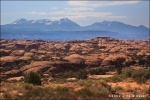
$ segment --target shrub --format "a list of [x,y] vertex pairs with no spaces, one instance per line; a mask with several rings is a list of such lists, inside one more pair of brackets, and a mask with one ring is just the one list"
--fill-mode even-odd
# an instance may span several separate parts
[[144,59],[140,59],[138,62],[139,65],[145,65],[146,64],[146,60]]
[[88,99],[93,96],[93,94],[88,88],[84,88],[75,92],[77,96],[81,97],[83,99]]
[[56,87],[55,91],[57,95],[64,95],[65,93],[69,93],[69,88],[67,87],[63,87],[57,86],[59,87]]
[[93,84],[92,81],[88,80],[79,80],[77,83],[81,86],[89,87],[90,86]]
[[134,72],[134,70],[130,68],[128,68],[123,71],[123,76],[126,78],[130,78],[131,77],[133,72]]
[[52,97],[52,93],[51,93],[49,88],[42,87],[38,86],[33,86],[33,88],[29,90],[26,91],[24,95],[24,99],[35,99],[33,100],[40,99],[50,99],[48,98]]
[[12,99],[12,95],[8,92],[4,92],[3,97],[4,95],[5,100],[11,100]]
[[93,69],[95,70],[91,70],[90,69],[89,74],[91,74],[94,75],[92,74],[97,75],[105,75],[108,70],[109,69]]
[[121,74],[122,72],[122,70],[123,64],[118,64],[114,67],[116,67],[117,74]]
[[74,77],[74,73],[76,73],[70,70],[69,71],[62,73],[60,73],[56,76],[59,78],[69,78]]
[[74,92],[68,89],[70,88],[66,87],[62,87],[58,86],[58,88],[57,86],[55,90],[54,88],[54,92],[53,99],[56,100],[54,99],[59,100],[67,100],[65,99],[69,100],[67,99],[71,100],[76,97],[75,96],[73,93]]
[[29,90],[33,89],[34,86],[31,84],[26,84],[26,82],[23,86],[24,89]]
[[88,72],[85,70],[81,70],[75,74],[75,77],[78,79],[87,79]]
[[100,96],[99,93],[99,88],[96,86],[90,86],[88,89],[92,92],[95,98]]
[[117,70],[117,74],[121,74],[122,72],[122,68],[119,68],[118,66]]
[[74,77],[78,79],[87,79],[88,72],[85,70],[81,70],[78,72],[74,72],[70,70],[70,71],[62,73],[60,73],[55,77],[60,78],[69,78]]
[[132,75],[133,79],[136,81],[138,82],[136,83],[141,83],[139,84],[144,83],[149,79],[150,79],[150,71],[148,70],[143,69],[141,70],[135,70]]
[[119,75],[115,75],[111,77],[110,80],[114,82],[119,82],[123,80],[123,78]]
[[134,79],[136,82],[142,84],[140,83],[145,83],[149,78],[150,80],[150,71],[145,69],[136,70],[130,69],[132,68],[127,68],[127,70],[126,68],[120,76],[123,78],[130,78],[130,77]]
[[112,88],[114,91],[122,91],[124,89],[120,86],[116,86]]
[[38,74],[34,72],[30,72],[30,73],[26,75],[25,79],[25,83],[33,84],[34,85],[41,85],[41,80]]
[[130,88],[129,88],[125,91],[128,92],[134,92],[134,89]]
[[108,97],[109,93],[110,93],[108,89],[104,87],[101,87],[100,90],[100,95],[103,97]]
[[144,91],[145,93],[150,95],[150,86],[148,87],[144,87]]
[[99,84],[102,86],[106,86],[107,84],[108,83],[104,80],[100,79]]

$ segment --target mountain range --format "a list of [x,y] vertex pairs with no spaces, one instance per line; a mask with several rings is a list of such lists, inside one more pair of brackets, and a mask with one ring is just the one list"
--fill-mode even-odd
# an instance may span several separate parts
[[100,31],[113,32],[117,33],[122,34],[125,36],[127,35],[131,36],[132,35],[142,37],[140,36],[149,37],[149,33],[150,29],[142,25],[138,26],[135,26],[131,25],[116,21],[108,21],[98,22],[91,24],[92,25],[82,27],[76,23],[67,18],[62,18],[59,20],[52,21],[48,19],[32,20],[27,20],[23,18],[21,18],[9,24],[1,25],[1,32],[4,33],[9,33],[14,32],[12,33],[31,32],[46,32],[63,31],[82,31],[91,31]]

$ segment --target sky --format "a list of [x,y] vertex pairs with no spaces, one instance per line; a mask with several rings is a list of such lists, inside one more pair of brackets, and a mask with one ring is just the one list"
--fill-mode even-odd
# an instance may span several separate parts
[[54,20],[58,20],[65,17],[68,18],[73,21],[82,26],[85,26],[90,25],[96,22],[109,21],[119,21],[128,24],[136,26],[143,25],[147,27],[149,27],[149,0],[142,0],[144,1],[138,0],[130,0],[126,1],[116,0],[118,1],[112,0],[114,1],[1,1],[1,24],[8,24],[20,18],[24,18],[28,20],[48,19],[54,21]]

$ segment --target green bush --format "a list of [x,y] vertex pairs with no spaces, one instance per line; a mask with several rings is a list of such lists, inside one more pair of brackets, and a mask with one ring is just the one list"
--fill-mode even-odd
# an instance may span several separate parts
[[111,78],[111,81],[116,82],[121,81],[123,79],[127,78],[131,78],[135,80],[136,82],[142,84],[140,83],[145,83],[146,81],[150,79],[150,71],[145,69],[136,70],[129,68],[125,68],[127,69],[124,69],[122,73],[120,75],[116,75]]
[[109,97],[107,96],[111,93],[110,92],[107,88],[103,87],[101,87],[99,91],[100,95],[103,97]]
[[51,98],[53,94],[52,93],[49,88],[47,88],[39,86],[33,86],[33,88],[29,90],[26,91],[23,98],[26,99],[40,100],[43,99],[43,100]]
[[69,88],[67,87],[63,87],[57,86],[59,87],[56,87],[55,91],[58,95],[62,95],[69,92]]
[[53,99],[56,100],[73,100],[71,99],[75,98],[75,96],[73,92],[74,91],[70,91],[72,90],[67,87],[61,87],[59,86],[55,88],[54,91]]
[[122,75],[126,78],[130,78],[132,75],[134,71],[133,69],[129,68],[128,68],[124,70],[123,71]]
[[83,99],[91,99],[89,98],[93,97],[93,95],[92,90],[91,92],[88,88],[84,88],[75,92],[77,96],[82,98]]
[[70,71],[62,73],[57,74],[56,78],[69,78],[74,77],[78,79],[87,79],[88,72],[85,70],[81,70],[78,72],[74,72],[70,70]]
[[135,70],[132,74],[132,78],[138,83],[144,83],[148,80],[150,79],[150,71],[149,70],[141,69],[139,70]]
[[107,82],[105,80],[101,79],[100,78],[99,84],[102,86],[106,86],[107,84]]
[[123,80],[124,79],[120,76],[122,75],[115,75],[111,77],[110,76],[110,80],[114,82],[119,82]]
[[33,84],[34,85],[41,85],[41,80],[38,74],[34,72],[30,72],[30,73],[26,75],[25,79],[25,83]]
[[150,87],[145,87],[144,90],[145,93],[150,95]]
[[76,73],[70,70],[68,71],[63,73],[59,73],[57,76],[57,78],[68,78],[75,77],[74,73],[75,74]]
[[120,86],[116,86],[112,88],[112,90],[117,91],[123,91],[123,88]]
[[119,64],[115,65],[116,70],[118,75],[122,73],[123,64]]
[[79,84],[81,86],[87,87],[91,86],[93,82],[90,80],[80,80],[76,83]]
[[75,74],[75,77],[78,79],[87,79],[88,75],[87,77],[88,73],[86,70],[81,70]]
[[90,70],[89,73],[89,74],[94,75],[92,74],[97,75],[105,75],[107,71],[108,72],[110,70],[107,69],[92,69],[94,70]]
[[34,88],[35,87],[31,84],[26,84],[26,82],[23,86],[24,89],[26,90],[30,90]]

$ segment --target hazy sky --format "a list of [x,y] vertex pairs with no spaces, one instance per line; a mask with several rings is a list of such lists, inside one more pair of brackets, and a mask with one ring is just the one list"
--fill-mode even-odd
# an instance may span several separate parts
[[119,0],[115,1],[1,1],[1,24],[6,24],[11,23],[17,19],[22,18],[26,18],[24,19],[30,20],[34,19],[35,20],[40,19],[44,19],[57,20],[61,18],[66,17],[82,26],[84,26],[92,24],[95,22],[100,22],[105,20],[112,21],[120,21],[129,24],[137,26],[142,25],[149,27],[149,1],[147,0],[142,1],[136,0],[122,1]]

